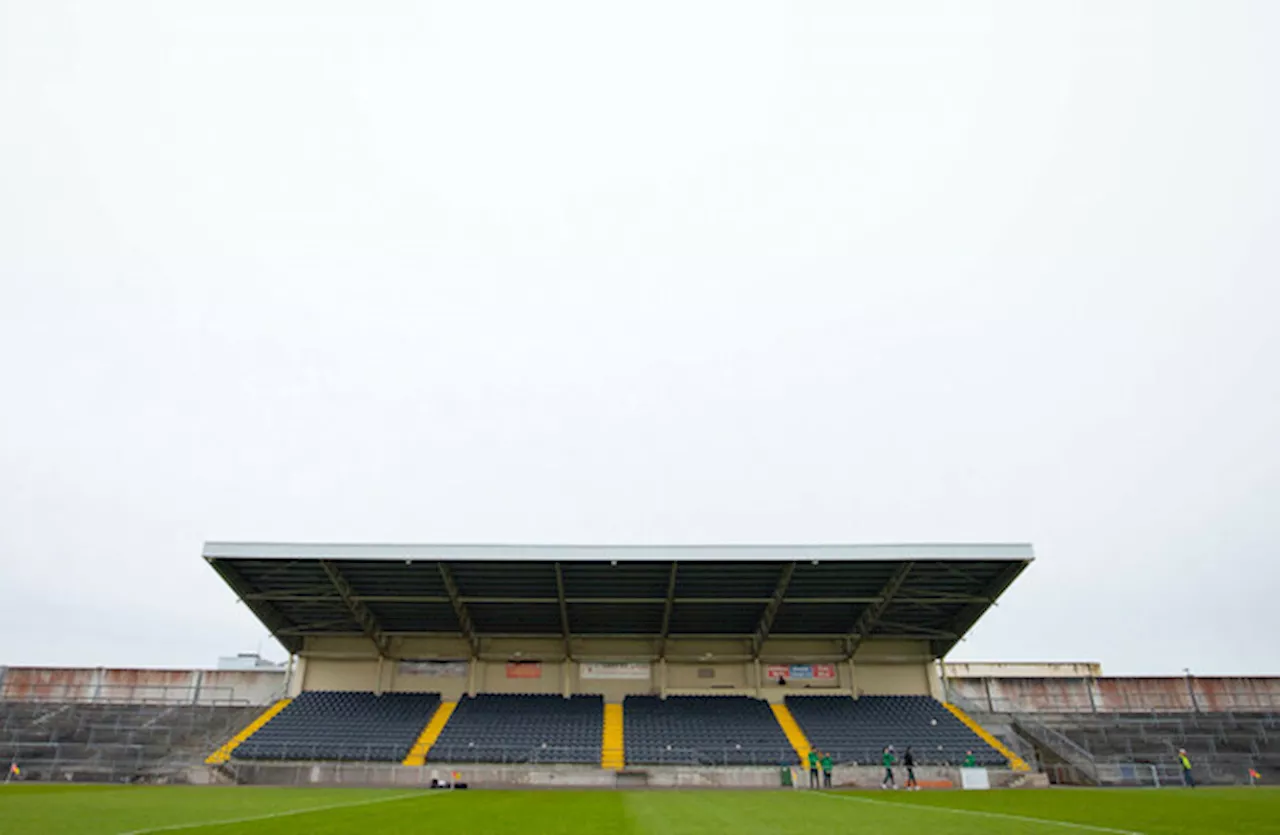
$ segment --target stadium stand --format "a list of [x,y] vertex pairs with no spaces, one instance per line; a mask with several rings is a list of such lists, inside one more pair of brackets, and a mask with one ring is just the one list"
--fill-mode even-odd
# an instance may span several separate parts
[[963,762],[968,751],[972,751],[978,764],[989,766],[1008,766],[1007,759],[978,736],[934,698],[920,696],[864,696],[858,699],[834,696],[788,696],[785,702],[812,746],[832,754],[838,762],[854,764],[878,764],[884,746],[893,745],[900,755],[908,746],[913,748],[917,762],[923,765],[956,765]]
[[261,711],[261,707],[227,706],[150,705],[0,701],[0,761],[20,763],[27,779],[40,780],[114,782],[122,780],[162,781],[177,778],[186,766]]
[[597,763],[601,762],[604,704],[601,696],[579,695],[568,698],[559,695],[480,694],[461,699],[426,758],[428,762],[473,763]]
[[664,699],[656,696],[628,696],[624,702],[625,748],[627,764],[775,765],[795,763],[796,753],[766,702],[743,696],[671,696]]
[[[1257,770],[1268,783],[1280,776],[1280,712],[1270,709],[1269,680],[1262,678],[1248,682],[1263,695],[1247,700],[1242,692],[1229,695],[1235,701],[1255,704],[1248,710],[1171,711],[1169,693],[1175,688],[1187,689],[1186,679],[1144,679],[1151,685],[1147,710],[1106,710],[1110,700],[1069,705],[1064,709],[1060,699],[975,700],[954,687],[948,697],[1008,744],[1031,747],[1030,759],[1034,759],[1054,783],[1094,785],[1155,785],[1182,781],[1176,751],[1186,747],[1194,764],[1197,782],[1205,784],[1240,784],[1250,782],[1250,770]],[[1077,683],[1058,679],[1016,679],[1015,687],[1054,693]],[[1004,682],[993,679],[990,690],[998,690]],[[1132,695],[1125,703],[1138,705],[1142,701]]]
[[1112,777],[1124,782],[1126,772],[1117,765],[1174,764],[1179,748],[1186,748],[1203,782],[1243,782],[1250,768],[1257,768],[1270,779],[1280,775],[1280,716],[1272,714],[1209,713],[1161,714],[1105,714],[1040,716],[1038,720],[1089,752],[1104,783]]
[[390,693],[379,695],[366,692],[311,691],[301,694],[260,729],[231,752],[233,759],[256,760],[286,760],[403,761],[441,701],[436,693]]

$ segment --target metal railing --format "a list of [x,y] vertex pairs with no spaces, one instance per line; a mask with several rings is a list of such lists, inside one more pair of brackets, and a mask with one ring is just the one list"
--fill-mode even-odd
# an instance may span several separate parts
[[975,710],[986,713],[1139,714],[1161,715],[1170,713],[1203,714],[1280,714],[1280,695],[1267,692],[1248,691],[1213,693],[1198,693],[1194,703],[1188,694],[1162,693],[1108,693],[1091,698],[1088,691],[1061,694],[1047,693],[996,696],[990,693],[973,693],[970,688],[964,688],[963,696],[955,687],[948,692],[975,705]]
[[746,749],[739,747],[668,746],[657,749],[645,748],[643,754],[628,755],[628,765],[688,765],[729,767],[750,766],[773,767],[792,767],[797,765],[797,754],[793,748],[754,748]]
[[[1002,711],[1015,731],[1020,731],[1051,752],[1071,768],[1072,783],[1098,783],[1097,765],[1092,754],[1060,732],[1046,725],[1033,715],[1020,712]],[[980,715],[989,711],[981,704],[976,704],[953,690],[948,693],[948,700],[967,713]]]

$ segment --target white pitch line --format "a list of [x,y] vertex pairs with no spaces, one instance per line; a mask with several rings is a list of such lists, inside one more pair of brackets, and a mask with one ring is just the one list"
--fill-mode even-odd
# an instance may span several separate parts
[[823,794],[819,795],[832,799],[851,801],[881,806],[967,815],[1010,820],[1019,822],[1119,835],[1146,835],[1141,832],[1111,828],[1093,825],[1000,813],[921,804],[897,803],[849,795]]
[[149,835],[157,833],[235,824],[300,815],[332,810],[385,803],[412,797],[436,796],[440,793],[430,794],[424,791],[419,792],[400,794],[389,797],[343,803],[318,806],[230,819],[211,820],[168,825],[131,830],[117,835]]

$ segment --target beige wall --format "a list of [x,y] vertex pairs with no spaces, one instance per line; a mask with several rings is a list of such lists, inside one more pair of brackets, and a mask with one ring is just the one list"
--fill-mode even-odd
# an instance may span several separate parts
[[869,640],[861,644],[854,658],[854,691],[860,695],[936,695],[938,691],[936,666],[926,641],[896,640]]
[[[446,699],[456,699],[466,692],[531,693],[587,693],[603,695],[607,701],[619,701],[627,695],[664,692],[743,692],[777,701],[789,694],[859,692],[874,694],[939,693],[935,666],[925,641],[867,640],[859,649],[853,665],[841,660],[842,641],[774,639],[764,645],[759,664],[750,658],[750,642],[736,639],[710,640],[679,639],[668,642],[668,662],[652,662],[650,680],[582,680],[580,670],[582,661],[649,661],[657,649],[656,641],[645,639],[575,639],[570,646],[575,660],[564,662],[565,646],[559,638],[531,639],[484,639],[467,678],[441,678],[400,674],[396,660],[383,661],[380,675],[376,653],[367,638],[309,640],[297,679],[305,689],[325,689],[441,692]],[[392,651],[410,660],[460,660],[470,655],[465,643],[454,637],[397,639]],[[837,669],[835,680],[792,680],[783,688],[764,677],[763,670],[768,664],[833,663]],[[508,660],[541,661],[541,676],[535,679],[507,678]],[[711,670],[711,677],[699,676],[699,670]]]
[[931,695],[932,691],[927,671],[923,665],[891,664],[865,664],[855,667],[856,689],[859,695]]
[[366,660],[310,659],[306,665],[302,679],[302,690],[371,691],[378,689],[378,663],[376,659]]
[[[719,664],[709,663],[666,663],[666,690],[710,690],[755,688],[755,683],[753,673],[754,665],[750,663],[727,663]],[[702,675],[703,671],[709,673],[710,677]]]

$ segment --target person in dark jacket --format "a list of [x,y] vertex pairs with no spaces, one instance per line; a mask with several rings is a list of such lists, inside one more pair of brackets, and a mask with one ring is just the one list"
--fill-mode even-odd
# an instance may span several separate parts
[[913,752],[909,745],[902,756],[902,765],[906,768],[907,778],[905,786],[907,790],[919,790],[919,785],[914,770],[915,764]]

